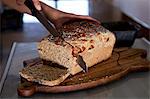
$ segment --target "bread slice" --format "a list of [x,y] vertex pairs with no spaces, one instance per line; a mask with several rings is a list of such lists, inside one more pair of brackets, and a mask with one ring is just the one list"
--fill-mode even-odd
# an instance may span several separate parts
[[32,66],[28,66],[22,69],[19,73],[21,76],[29,81],[34,82],[36,82],[43,85],[53,86],[58,85],[66,79],[70,74],[67,70],[68,69],[56,67],[40,64],[38,65]]
[[83,57],[83,59],[88,67],[90,67],[102,61],[107,59],[111,56],[114,45],[116,40],[114,34],[109,31],[100,25],[93,22],[87,21],[73,21],[75,22],[66,23],[60,30],[63,34],[64,42],[63,40],[58,38],[54,38],[51,35],[45,38],[40,42],[38,44],[38,50],[40,57],[41,58],[48,61],[52,61],[61,65],[69,69],[69,73],[73,75],[82,71],[82,69],[78,64],[76,60],[77,60],[77,55],[79,55]]

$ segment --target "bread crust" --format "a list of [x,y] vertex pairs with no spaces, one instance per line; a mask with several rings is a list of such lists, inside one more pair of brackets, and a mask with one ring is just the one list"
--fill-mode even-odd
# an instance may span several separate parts
[[[72,54],[72,48],[67,46],[65,47],[58,45],[57,45],[52,42],[50,42],[46,39],[42,40],[44,41],[39,42],[38,46],[39,47],[37,48],[42,50],[39,50],[39,54],[42,59],[49,61],[53,61],[69,69],[70,74],[74,75],[82,71],[82,68],[78,65],[76,61],[76,56],[75,58]],[[109,32],[107,33],[98,35],[98,36],[91,38],[92,39],[98,39],[98,41],[93,44],[94,46],[94,48],[89,50],[86,50],[81,53],[79,53],[83,58],[83,59],[88,67],[90,67],[104,60],[108,59],[111,55],[115,42],[115,37],[113,33]],[[106,38],[110,40],[107,41],[105,40]],[[88,44],[85,44],[86,47],[88,47]],[[72,45],[74,44],[70,42]]]

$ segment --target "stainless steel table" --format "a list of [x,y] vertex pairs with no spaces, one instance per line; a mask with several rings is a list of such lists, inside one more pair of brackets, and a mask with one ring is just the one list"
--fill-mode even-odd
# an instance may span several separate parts
[[[34,95],[30,98],[52,99],[59,98],[66,99],[70,99],[74,98],[81,99],[129,99],[150,99],[150,73],[148,72],[142,72],[138,73],[134,73],[127,76],[117,81],[115,81],[106,85],[100,86],[90,89],[79,91],[63,93],[56,94],[48,93],[49,94],[39,93]],[[1,90],[0,98],[24,98],[17,95],[17,87],[19,83],[20,79],[18,72],[23,68],[23,61],[29,59],[33,58],[38,57],[37,48],[36,49],[37,43],[14,43],[8,60],[6,68],[1,81],[0,84],[0,92]],[[134,44],[133,47],[137,48],[141,48],[147,50],[148,52],[148,57],[146,58],[150,59],[150,45],[147,43],[145,43],[144,39],[137,39]]]

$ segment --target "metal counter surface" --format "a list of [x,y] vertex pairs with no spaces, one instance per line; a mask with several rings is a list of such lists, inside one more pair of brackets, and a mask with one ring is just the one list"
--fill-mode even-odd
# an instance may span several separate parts
[[[89,89],[85,90],[77,91],[73,92],[61,93],[57,94],[47,93],[48,94],[43,93],[39,93],[27,98],[52,99],[58,98],[67,99],[75,99],[73,98],[82,99],[149,99],[150,95],[150,72],[138,72],[140,73],[136,73],[130,74],[127,76],[117,81],[104,85]],[[0,97],[1,99],[6,98],[24,98],[17,95],[17,87],[19,83],[20,79],[18,72],[23,68],[23,61],[37,57],[38,57],[37,46],[36,48],[37,44],[36,42],[31,42],[33,43],[14,43],[8,60],[6,68],[1,81],[0,82],[0,92],[1,90]],[[136,48],[141,48],[147,50],[148,54],[147,58],[150,59],[150,45],[146,43],[145,42],[143,39],[137,39],[134,44],[133,47]]]

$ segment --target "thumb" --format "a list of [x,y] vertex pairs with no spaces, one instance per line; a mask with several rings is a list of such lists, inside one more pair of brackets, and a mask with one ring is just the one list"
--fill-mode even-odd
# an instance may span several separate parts
[[41,10],[41,5],[39,0],[32,0],[36,9],[39,10]]
[[19,5],[23,5],[24,4],[24,0],[16,0],[16,4]]

